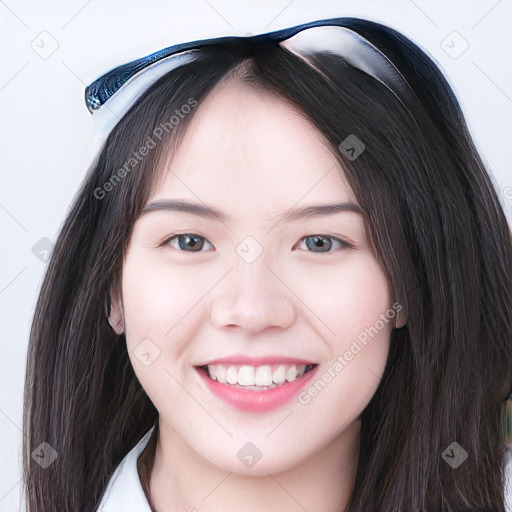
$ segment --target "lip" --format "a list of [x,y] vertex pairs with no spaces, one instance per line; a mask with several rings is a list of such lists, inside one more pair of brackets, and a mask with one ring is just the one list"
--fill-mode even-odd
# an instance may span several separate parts
[[212,360],[196,365],[197,366],[206,366],[215,364],[234,365],[247,365],[256,366],[278,364],[314,365],[314,362],[303,359],[278,355],[274,356],[254,357],[249,357],[245,355],[235,355],[227,357]]
[[[262,391],[254,390],[246,390],[234,387],[228,384],[223,384],[210,378],[203,369],[199,367],[195,367],[200,377],[212,393],[227,403],[243,411],[247,412],[262,413],[270,411],[282,406],[298,394],[315,375],[319,366],[315,365],[313,369],[299,377],[295,380],[274,388]],[[262,358],[275,363],[276,358]],[[243,358],[236,358],[239,365]],[[286,362],[293,364],[291,359],[287,358]],[[218,359],[218,364],[225,361]],[[255,359],[245,358],[245,360],[250,359],[252,362]],[[235,358],[231,364],[235,364]],[[297,364],[306,364],[304,363],[294,363]]]

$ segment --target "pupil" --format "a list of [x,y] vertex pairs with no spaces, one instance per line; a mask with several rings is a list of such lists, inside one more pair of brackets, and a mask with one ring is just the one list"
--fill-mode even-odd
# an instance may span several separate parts
[[[310,236],[307,240],[307,244],[308,248],[322,248],[328,251],[330,242],[326,243],[326,239],[325,237],[315,236]],[[319,251],[322,252],[326,252],[324,251]]]
[[[185,249],[200,250],[202,246],[201,240],[197,237],[192,237],[188,235],[182,235],[180,238],[180,247],[181,249]],[[182,240],[184,240],[183,244]]]

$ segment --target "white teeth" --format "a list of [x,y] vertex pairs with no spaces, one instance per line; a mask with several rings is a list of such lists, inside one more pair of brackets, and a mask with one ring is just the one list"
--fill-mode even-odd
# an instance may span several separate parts
[[296,378],[296,368],[294,367],[290,367],[286,372],[286,380],[290,382],[293,382]]
[[[221,365],[215,365],[215,370],[217,381],[221,383],[226,383],[226,379],[227,369],[225,366]],[[208,368],[210,372],[210,367],[208,367]]]
[[268,365],[257,367],[255,378],[255,384],[258,386],[270,386],[272,383],[272,374],[271,367]]
[[230,384],[236,384],[238,381],[237,371],[235,367],[234,366],[230,366],[227,371],[226,378],[227,382]]
[[208,365],[208,371],[210,378],[221,383],[228,383],[232,385],[237,385],[251,387],[273,387],[284,384],[286,382],[292,382],[305,373],[306,365],[302,365],[286,364],[254,366],[248,365]]
[[238,384],[248,386],[253,386],[255,383],[254,379],[255,375],[254,368],[253,366],[242,366],[238,373]]
[[273,372],[272,377],[273,382],[277,384],[282,384],[286,381],[285,372],[285,366],[281,365]]
[[208,365],[208,371],[210,375],[210,377],[214,380],[218,379],[217,378],[216,366],[214,365]]

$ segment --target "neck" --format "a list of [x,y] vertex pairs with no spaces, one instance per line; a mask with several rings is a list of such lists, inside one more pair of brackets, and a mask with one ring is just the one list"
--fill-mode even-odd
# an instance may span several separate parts
[[282,472],[260,476],[241,475],[216,466],[195,451],[167,426],[160,423],[154,459],[150,471],[148,488],[152,503],[157,512],[168,512],[179,510],[194,512],[212,512],[222,510],[236,510],[240,512],[299,512],[317,510],[328,512],[342,512],[346,509],[354,484],[358,459],[360,422],[356,421],[317,454],[303,463]]

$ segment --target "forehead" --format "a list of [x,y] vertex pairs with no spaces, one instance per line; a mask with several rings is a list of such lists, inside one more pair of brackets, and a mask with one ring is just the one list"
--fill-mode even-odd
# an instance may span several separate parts
[[319,202],[356,202],[348,184],[339,161],[318,129],[296,109],[275,94],[245,86],[233,80],[219,86],[198,106],[178,148],[166,161],[161,180],[156,185],[150,201],[166,198],[183,198],[217,205],[224,210],[232,208],[239,215],[262,214],[264,205],[269,215],[301,202],[308,204]]

